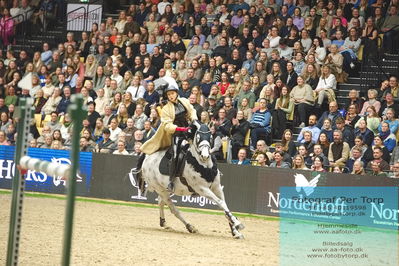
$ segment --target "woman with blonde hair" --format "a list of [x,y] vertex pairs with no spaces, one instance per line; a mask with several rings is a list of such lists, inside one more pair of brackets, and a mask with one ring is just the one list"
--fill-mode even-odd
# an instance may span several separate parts
[[167,77],[171,77],[173,69],[172,65],[172,61],[170,59],[166,59],[164,62],[164,66],[163,67],[165,71],[165,76]]
[[208,112],[206,111],[202,111],[200,117],[200,122],[204,124],[209,125],[210,121],[210,116]]
[[115,26],[118,30],[118,32],[123,32],[126,24],[127,22],[126,16],[126,12],[125,11],[121,11],[119,14],[119,17],[116,23],[115,22]]
[[133,75],[131,71],[126,71],[124,75],[123,79],[121,83],[120,88],[122,91],[126,91],[127,89],[131,84],[133,79]]
[[306,67],[304,74],[302,75],[305,81],[305,83],[309,84],[312,88],[313,90],[316,89],[317,86],[319,81],[319,76],[317,72],[317,69],[314,64],[307,64]]
[[236,94],[237,94],[241,91],[243,84],[244,80],[239,72],[238,72],[234,74],[233,81],[233,85],[234,83],[236,87],[235,91],[236,89]]
[[319,25],[316,29],[316,36],[320,36],[320,34],[321,30],[325,30],[327,33],[327,35],[329,35],[330,29],[331,29],[326,18],[322,17],[319,21]]
[[180,88],[180,84],[179,84],[181,81],[180,77],[179,72],[178,70],[172,70],[171,73],[171,77],[174,78],[179,85]]
[[105,128],[104,125],[103,119],[101,118],[97,118],[95,127],[92,134],[95,142],[98,142],[101,138],[102,140],[102,135]]
[[84,75],[85,79],[93,79],[96,74],[98,64],[96,59],[94,55],[93,54],[89,54],[86,60],[85,67],[85,71]]
[[132,96],[130,92],[126,92],[123,96],[123,103],[127,109],[127,111],[130,117],[133,116],[135,109],[136,105],[133,101]]
[[240,73],[242,81],[243,80],[250,80],[250,76],[249,72],[247,68],[241,68]]
[[176,69],[178,71],[181,82],[182,81],[187,79],[187,71],[186,64],[185,60],[180,60]]
[[157,23],[155,15],[154,13],[150,13],[148,16],[148,20],[144,22],[144,24],[148,29],[149,33],[152,34],[154,30],[154,29],[158,27],[158,21]]
[[239,104],[239,106],[238,110],[243,112],[243,115],[245,119],[249,121],[252,117],[252,108],[250,108],[249,103],[249,99],[247,98],[243,98]]
[[303,156],[302,156],[298,154],[293,157],[293,165],[292,169],[304,170],[308,170],[310,169],[306,167],[305,162]]
[[220,92],[220,91],[219,87],[215,84],[211,86],[210,95],[209,94],[208,98],[211,96],[215,96],[216,98],[217,99],[218,99],[223,96],[222,95]]
[[322,105],[324,100],[327,99],[329,103],[335,101],[335,93],[337,82],[334,74],[332,74],[331,69],[328,65],[324,65],[321,69],[322,73],[317,86],[315,90],[317,97],[316,107],[318,108]]
[[360,112],[360,115],[364,115],[366,112],[368,107],[372,106],[374,107],[376,112],[378,113],[381,107],[381,102],[377,100],[378,92],[378,91],[374,89],[371,89],[367,91],[368,97],[368,101],[364,102],[363,106]]
[[251,78],[251,91],[257,96],[259,96],[260,92],[262,89],[260,79],[260,77],[254,74]]
[[34,53],[33,59],[32,64],[33,62],[33,71],[37,73],[39,73],[39,72],[41,68],[44,64],[42,60],[41,59],[41,53],[37,51],[37,52]]
[[36,93],[34,100],[35,114],[40,114],[42,109],[45,104],[47,100],[44,96],[44,93],[42,89],[39,89]]
[[310,17],[306,17],[304,20],[304,28],[302,28],[308,31],[311,38],[314,38],[315,34],[316,36],[316,31],[314,26],[314,22],[312,18]]
[[259,98],[264,98],[267,90],[269,89],[273,91],[274,93],[275,83],[274,85],[275,80],[274,76],[272,74],[268,74],[270,75],[267,75],[266,80],[267,84],[263,87],[259,95]]
[[273,75],[273,76],[275,80],[280,79],[282,78],[283,72],[279,63],[277,62],[275,62],[272,64],[272,68],[270,74]]
[[195,95],[196,95],[196,100],[197,98],[196,102],[202,106],[204,106],[205,99],[200,88],[198,86],[194,86],[191,90],[191,93]]
[[118,111],[119,107],[119,106],[122,102],[122,94],[120,92],[116,92],[110,104],[112,110],[115,114]]
[[122,129],[126,128],[127,121],[129,117],[129,115],[126,107],[122,102],[119,106],[117,113],[117,117],[118,127]]

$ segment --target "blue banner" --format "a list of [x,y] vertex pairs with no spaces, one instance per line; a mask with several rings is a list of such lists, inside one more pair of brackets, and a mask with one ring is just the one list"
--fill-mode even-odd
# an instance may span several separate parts
[[[45,173],[32,171],[29,170],[25,177],[26,182],[25,189],[29,191],[52,193],[65,193],[67,181],[65,178],[57,176],[50,176]],[[8,189],[12,188],[12,178],[14,177],[16,169],[15,167],[14,156],[15,146],[0,146],[0,188],[4,188]],[[88,152],[80,152],[80,168],[77,177],[77,194],[81,196],[87,196],[90,190],[90,185],[92,173],[92,153]],[[65,150],[57,150],[34,148],[28,148],[28,155],[33,158],[64,164],[71,164],[70,157],[70,152]]]

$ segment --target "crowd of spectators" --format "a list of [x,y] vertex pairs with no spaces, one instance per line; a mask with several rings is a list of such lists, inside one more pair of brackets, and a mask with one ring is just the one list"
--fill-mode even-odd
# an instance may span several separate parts
[[[73,122],[66,112],[72,95],[79,93],[84,97],[88,112],[81,135],[80,144],[81,151],[138,155],[142,144],[154,135],[160,123],[160,108],[162,97],[156,90],[163,77],[173,77],[180,86],[179,96],[189,99],[202,123],[208,124],[214,137],[212,143],[212,154],[221,160],[226,158],[226,148],[232,163],[320,171],[349,172],[363,175],[367,169],[377,176],[394,167],[399,158],[396,136],[399,124],[399,89],[397,77],[393,76],[381,82],[381,88],[369,89],[367,98],[360,98],[357,90],[350,91],[346,106],[338,106],[336,99],[337,83],[344,82],[358,60],[359,49],[363,44],[363,54],[369,56],[377,51],[378,34],[383,34],[383,50],[392,51],[399,24],[397,0],[349,0],[329,1],[281,0],[193,1],[145,0],[131,5],[115,19],[108,17],[101,24],[94,23],[90,32],[75,33],[69,32],[64,40],[53,47],[45,41],[41,49],[31,54],[24,50],[14,54],[11,45],[0,57],[0,145],[14,144],[16,129],[13,114],[20,98],[30,97],[34,98],[35,118],[31,125],[30,147],[69,149]],[[9,21],[16,9],[32,8],[32,18],[46,26],[40,14],[40,9],[58,1],[51,0],[36,1],[36,10],[28,0],[7,2],[0,0],[0,23],[2,44],[13,44],[12,33],[8,34]],[[302,128],[298,138],[294,137],[292,127]],[[274,147],[273,152],[269,151],[268,144]]]

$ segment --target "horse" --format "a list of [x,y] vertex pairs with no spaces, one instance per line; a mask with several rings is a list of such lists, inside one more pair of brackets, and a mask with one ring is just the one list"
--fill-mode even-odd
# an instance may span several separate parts
[[[216,203],[224,212],[229,224],[232,235],[236,239],[242,239],[244,237],[240,230],[244,229],[244,225],[233,215],[227,206],[221,184],[221,178],[222,174],[217,167],[215,158],[210,153],[212,136],[209,127],[204,124],[200,124],[194,134],[193,138],[185,143],[182,149],[186,152],[185,159],[185,163],[174,183],[174,195],[181,196],[191,195],[195,194],[206,198]],[[164,211],[164,206],[167,205],[172,213],[182,222],[190,233],[198,233],[198,230],[184,219],[180,212],[174,204],[170,197],[172,193],[167,189],[169,182],[169,175],[161,173],[160,168],[161,162],[167,151],[161,150],[145,157],[142,167],[141,177],[146,183],[147,191],[158,193],[158,202],[160,213],[160,226],[163,228],[168,228],[165,218]]]

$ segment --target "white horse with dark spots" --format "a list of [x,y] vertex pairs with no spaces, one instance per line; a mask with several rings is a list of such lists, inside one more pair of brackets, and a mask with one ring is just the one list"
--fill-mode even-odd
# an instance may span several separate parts
[[[201,124],[194,135],[194,138],[187,143],[185,151],[186,153],[184,166],[180,176],[175,179],[174,185],[175,189],[174,194],[179,196],[192,195],[196,192],[200,195],[216,203],[224,211],[229,223],[233,237],[239,239],[244,238],[240,230],[244,229],[244,225],[231,213],[225,201],[224,195],[221,184],[221,172],[217,169],[216,161],[210,154],[210,144],[212,136],[207,125]],[[161,174],[160,167],[161,162],[164,158],[166,150],[161,150],[145,157],[142,167],[142,177],[146,182],[148,191],[154,191],[159,195],[158,199],[160,210],[160,226],[167,229],[164,212],[164,206],[167,205],[171,211],[185,226],[190,233],[198,233],[197,229],[185,220],[170,198],[170,193],[167,189],[169,182],[169,175],[165,174]]]

